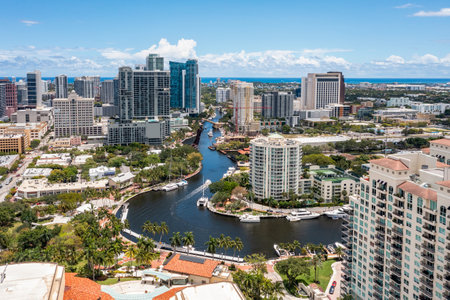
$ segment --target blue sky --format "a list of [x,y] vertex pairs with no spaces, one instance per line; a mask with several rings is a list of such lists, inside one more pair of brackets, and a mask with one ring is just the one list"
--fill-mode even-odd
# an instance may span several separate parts
[[233,1],[85,1],[8,1],[2,0],[2,14],[0,18],[2,33],[0,40],[0,76],[23,76],[28,71],[40,69],[45,77],[64,73],[70,76],[83,75],[115,76],[118,66],[143,63],[148,52],[156,52],[166,57],[166,61],[198,58],[201,76],[300,77],[309,72],[342,71],[348,77],[411,77],[450,78],[450,1],[349,1],[282,1]]

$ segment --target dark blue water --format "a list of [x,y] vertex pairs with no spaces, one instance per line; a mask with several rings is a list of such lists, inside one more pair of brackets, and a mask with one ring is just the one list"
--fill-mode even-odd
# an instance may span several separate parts
[[[349,84],[358,84],[362,82],[369,82],[375,84],[389,83],[410,84],[444,84],[450,82],[450,78],[345,78],[345,82]],[[301,78],[270,78],[246,77],[205,77],[200,79],[202,83],[206,83],[215,82],[219,78],[220,78],[223,83],[229,80],[238,80],[251,82],[274,83],[290,83],[292,82],[297,83],[301,83]],[[113,79],[115,77],[101,77],[101,81]],[[74,77],[68,77],[68,83],[74,83]],[[55,77],[43,77],[44,80],[49,80],[53,81]],[[16,79],[17,81],[21,79],[26,80],[26,78],[17,77]]]
[[[222,233],[233,238],[239,237],[243,240],[244,248],[241,254],[261,252],[271,257],[275,255],[273,248],[273,243],[288,242],[295,239],[303,243],[330,243],[340,240],[341,233],[340,228],[341,220],[331,220],[325,217],[313,220],[308,220],[297,222],[289,222],[284,219],[269,219],[261,220],[261,223],[251,224],[240,223],[237,218],[227,217],[214,214],[205,209],[197,208],[196,202],[201,195],[200,187],[204,180],[209,179],[214,182],[220,179],[230,166],[234,165],[227,157],[207,148],[212,143],[213,139],[206,136],[212,125],[207,122],[200,141],[199,149],[203,156],[203,169],[198,175],[189,180],[188,186],[171,192],[151,192],[137,196],[130,201],[128,219],[131,229],[138,233],[142,233],[141,226],[146,221],[156,222],[166,221],[169,227],[169,236],[174,232],[180,232],[193,231],[195,236],[196,249],[205,249],[204,243],[212,236],[217,237]],[[220,131],[214,131],[214,138],[220,135]],[[168,236],[162,239],[168,242]],[[210,197],[210,193],[206,190],[206,194]],[[198,193],[193,193],[196,189]]]

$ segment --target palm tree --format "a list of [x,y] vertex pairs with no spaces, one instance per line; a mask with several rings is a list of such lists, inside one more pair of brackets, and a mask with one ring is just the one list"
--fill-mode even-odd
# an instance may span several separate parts
[[187,246],[188,252],[189,254],[189,249],[191,245],[192,247],[195,243],[193,232],[185,232],[184,235],[183,239],[182,237],[183,245],[186,246]]
[[294,240],[292,243],[293,248],[295,248],[292,250],[296,251],[294,250],[299,249],[301,248],[301,245],[299,241],[298,240]]
[[170,238],[169,240],[171,245],[176,253],[177,247],[180,247],[182,244],[182,238],[180,234],[180,232],[174,232]]
[[315,282],[317,282],[317,269],[321,267],[322,263],[322,259],[321,255],[314,255],[311,260],[311,265],[313,266],[314,270],[314,274]]
[[160,230],[159,232],[160,236],[159,243],[161,246],[161,242],[163,235],[168,234],[169,228],[166,223],[166,222],[162,221],[164,222],[161,222],[159,228],[160,226]]
[[341,247],[337,247],[336,249],[335,247],[335,253],[338,257],[338,258],[340,261],[343,254],[343,249]]
[[218,245],[218,241],[217,238],[214,238],[210,236],[208,241],[204,244],[207,245],[207,252],[212,253],[212,254],[216,253],[216,249]]
[[238,237],[236,237],[234,241],[235,243],[235,248],[240,254],[240,250],[241,252],[244,246],[242,240]]
[[135,258],[138,252],[138,251],[135,245],[131,244],[130,244],[125,251],[125,256],[129,258],[132,266],[133,266],[133,261]]
[[150,234],[154,234],[156,233],[156,229],[154,224],[152,222],[148,221],[147,221],[143,224],[142,229],[143,231],[148,233]]

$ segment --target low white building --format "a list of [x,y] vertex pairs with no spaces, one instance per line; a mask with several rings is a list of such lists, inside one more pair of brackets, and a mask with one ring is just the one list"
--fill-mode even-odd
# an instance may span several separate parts
[[52,169],[50,168],[30,168],[26,169],[23,175],[22,174],[23,179],[31,179],[37,177],[43,176],[46,177],[50,176]]
[[130,172],[126,172],[128,173],[121,173],[114,177],[110,177],[109,180],[109,185],[114,188],[117,188],[122,189],[130,186],[133,182],[133,180],[135,176]]
[[92,159],[94,157],[91,155],[80,155],[75,157],[72,163],[74,165],[81,165],[85,164],[88,159]]
[[49,183],[45,177],[44,179],[25,179],[22,183],[18,188],[17,193],[19,197],[24,198],[38,198],[44,196],[50,195],[54,195],[66,193],[80,193],[88,188],[100,191],[107,189],[108,185],[108,180],[102,180],[91,182],[87,182],[79,183],[81,182],[67,183],[57,183],[53,184]]
[[446,109],[450,109],[450,103],[429,103],[415,102],[411,102],[411,108],[416,110],[420,113],[427,114],[432,114],[437,115],[445,113]]
[[100,166],[98,167],[89,169],[89,175],[91,180],[95,180],[108,176],[114,176],[115,174],[115,168],[113,167]]
[[53,153],[49,154],[44,154],[40,156],[36,163],[37,166],[49,164],[55,164],[64,166],[68,166],[71,162],[71,157],[69,153]]
[[14,163],[15,162],[19,159],[19,155],[15,154],[17,155],[8,155],[0,156],[0,167],[2,167],[10,169]]
[[407,97],[392,97],[386,102],[387,107],[393,107],[410,106],[411,104],[411,102],[409,98]]

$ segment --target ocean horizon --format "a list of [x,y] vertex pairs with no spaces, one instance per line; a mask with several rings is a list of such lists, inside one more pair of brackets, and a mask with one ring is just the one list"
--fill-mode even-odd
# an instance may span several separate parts
[[[362,82],[368,82],[374,84],[388,84],[392,83],[405,84],[443,84],[450,83],[450,78],[391,78],[387,77],[385,78],[345,78],[345,82],[349,84],[358,84]],[[273,83],[300,83],[302,78],[287,77],[202,77],[200,82],[205,83],[215,82],[219,78],[222,82],[226,82],[229,80],[238,80],[250,82]],[[114,79],[114,77],[101,77],[101,81]],[[53,81],[55,77],[42,77],[43,80],[49,80]],[[75,78],[76,77],[68,77],[68,82],[73,83]],[[16,80],[25,80],[27,77],[16,77]]]

